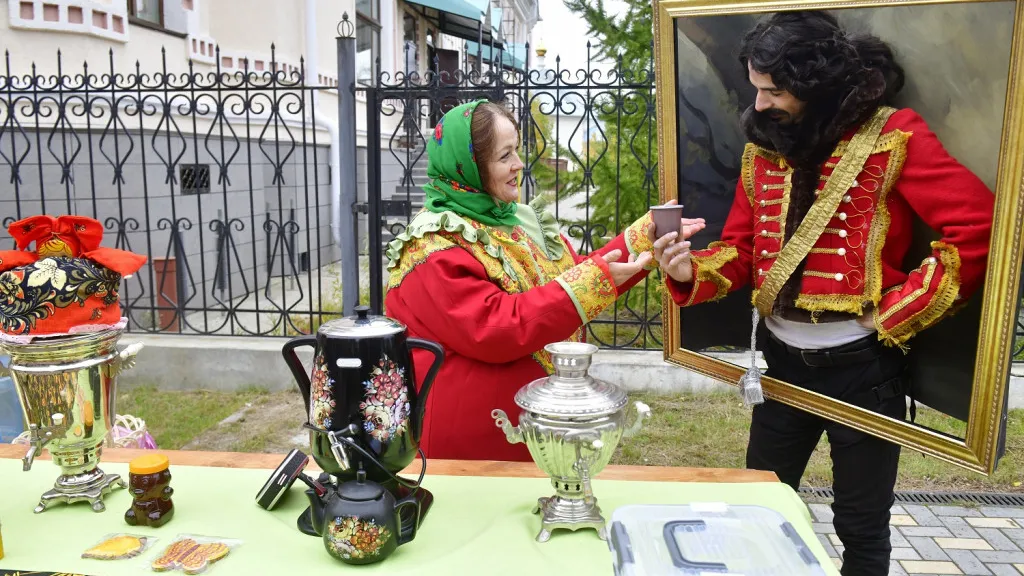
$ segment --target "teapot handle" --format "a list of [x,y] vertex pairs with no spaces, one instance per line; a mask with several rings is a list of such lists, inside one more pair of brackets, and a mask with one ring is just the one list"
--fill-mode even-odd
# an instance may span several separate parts
[[[398,546],[408,543],[414,539],[418,528],[420,512],[420,506],[414,493],[398,502],[395,506],[396,524],[399,528],[396,540]],[[410,517],[411,521],[410,525],[403,524],[401,512],[405,506],[412,506],[413,510]]]
[[295,337],[284,344],[282,351],[283,356],[291,371],[297,383],[304,400],[304,405],[307,409],[310,405],[310,393],[311,383],[308,375],[300,360],[295,352],[295,348],[307,345],[311,346],[315,348],[316,340],[316,334]]
[[411,337],[407,339],[407,343],[410,348],[417,348],[429,351],[434,355],[434,360],[427,373],[419,390],[420,398],[418,402],[419,406],[417,411],[419,426],[423,425],[427,397],[432,384],[444,360],[445,355],[444,350],[438,343],[432,341]]

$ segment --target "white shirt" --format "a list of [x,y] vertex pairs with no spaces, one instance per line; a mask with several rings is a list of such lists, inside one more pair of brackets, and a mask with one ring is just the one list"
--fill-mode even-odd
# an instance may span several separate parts
[[836,347],[855,341],[875,332],[875,328],[866,328],[853,319],[839,322],[809,323],[790,321],[774,315],[766,319],[766,327],[781,341],[791,346],[802,349],[820,349]]

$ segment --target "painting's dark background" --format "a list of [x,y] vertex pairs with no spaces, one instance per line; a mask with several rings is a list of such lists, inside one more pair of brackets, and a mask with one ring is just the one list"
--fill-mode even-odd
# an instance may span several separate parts
[[[1014,2],[997,2],[846,10],[834,12],[848,32],[871,32],[891,45],[908,78],[896,106],[916,109],[950,152],[994,190],[1000,143],[1014,14]],[[741,111],[752,104],[755,92],[736,56],[740,39],[763,15],[678,18],[676,39],[679,200],[688,216],[706,218],[708,227],[692,239],[696,250],[718,239],[735,192],[744,140],[738,121]],[[980,320],[980,303],[983,295],[980,290],[964,310],[909,340],[915,399],[962,420],[967,420]],[[750,287],[732,293],[721,301],[681,309],[682,347],[696,352],[729,347],[749,349],[751,322]],[[929,242],[938,236],[921,222],[916,222],[915,242],[903,265],[906,270],[914,269],[930,253]]]

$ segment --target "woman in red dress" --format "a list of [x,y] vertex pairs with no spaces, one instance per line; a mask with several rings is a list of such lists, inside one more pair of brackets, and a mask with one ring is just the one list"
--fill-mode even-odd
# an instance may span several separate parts
[[[651,262],[650,215],[645,215],[607,245],[587,256],[579,256],[559,231],[557,220],[537,203],[519,204],[518,177],[524,166],[517,153],[520,135],[513,116],[501,105],[476,100],[450,110],[437,125],[428,140],[428,178],[426,207],[387,249],[389,275],[385,314],[406,324],[410,335],[435,341],[443,346],[447,355],[429,395],[421,442],[427,457],[449,459],[531,460],[525,444],[509,445],[489,414],[495,408],[502,409],[517,421],[519,411],[512,399],[521,386],[553,372],[544,345],[559,341],[582,341],[586,325],[647,274],[646,266]],[[431,354],[415,351],[414,357],[416,376],[421,380],[432,360]],[[703,220],[683,220],[687,237],[703,227]]]

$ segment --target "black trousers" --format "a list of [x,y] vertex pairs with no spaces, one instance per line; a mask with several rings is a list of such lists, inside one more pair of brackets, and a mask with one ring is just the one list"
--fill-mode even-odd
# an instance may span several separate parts
[[[847,576],[888,576],[891,549],[889,523],[900,450],[897,445],[778,402],[768,399],[753,410],[746,460],[747,468],[772,471],[785,483],[797,490],[809,459],[823,432],[828,435],[832,463],[834,499],[832,506],[836,534],[844,545],[842,575]],[[853,343],[819,352],[799,352],[770,336],[763,348],[768,366],[767,375],[824,395],[902,420],[906,412],[905,390],[909,389],[904,374],[906,365],[903,353],[899,349],[884,347],[872,335]]]

